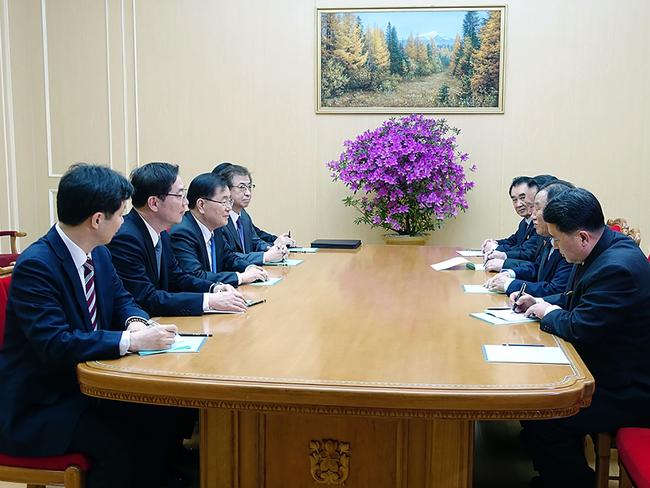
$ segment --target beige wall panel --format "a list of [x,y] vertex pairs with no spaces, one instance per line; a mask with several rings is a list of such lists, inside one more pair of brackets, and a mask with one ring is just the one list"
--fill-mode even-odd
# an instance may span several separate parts
[[[199,172],[210,170],[215,162],[232,159],[250,167],[258,186],[251,209],[258,224],[278,233],[289,228],[305,243],[316,237],[358,237],[376,243],[383,232],[353,225],[354,213],[339,202],[347,193],[340,183],[332,183],[324,164],[339,155],[343,141],[380,124],[386,115],[315,115],[314,110],[314,3],[298,1],[229,3],[225,2],[137,0],[136,14],[141,162],[159,159],[181,162],[186,183]],[[643,182],[650,180],[648,138],[650,106],[643,87],[650,85],[650,68],[637,60],[649,58],[650,37],[641,20],[650,12],[650,5],[642,0],[634,0],[621,7],[612,2],[599,1],[586,12],[578,2],[550,1],[541,9],[525,2],[507,2],[505,115],[448,115],[451,124],[461,128],[460,145],[479,167],[475,188],[469,195],[470,209],[432,235],[430,243],[474,245],[485,237],[509,234],[518,222],[506,195],[510,179],[517,174],[551,173],[591,189],[600,198],[607,216],[623,215],[650,236],[650,199]],[[316,2],[319,7],[341,6],[330,2]],[[345,6],[368,6],[349,1]],[[396,3],[381,2],[376,5],[392,6]]]
[[[5,78],[6,73],[4,68],[7,57],[5,41],[5,1],[0,2],[0,62],[1,66],[0,77],[0,180],[0,229],[4,230],[12,227],[11,211],[12,207],[12,186],[10,182],[10,161],[11,157],[8,153],[7,103],[7,81]],[[7,237],[0,239],[0,252],[9,252],[9,243]]]
[[54,2],[46,2],[45,15],[46,34],[44,44],[47,56],[47,70],[51,151],[51,168],[53,174],[62,174],[73,161],[89,161],[109,164],[111,159],[111,119],[109,115],[109,91],[107,69],[107,39],[106,32],[107,20],[104,0],[83,1],[75,0],[58,0]]

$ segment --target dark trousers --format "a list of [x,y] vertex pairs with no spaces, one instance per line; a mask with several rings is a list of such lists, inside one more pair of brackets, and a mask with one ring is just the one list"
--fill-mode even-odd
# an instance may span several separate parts
[[187,431],[191,434],[191,426],[196,416],[196,410],[126,403],[102,400],[93,403],[81,416],[74,432],[69,451],[83,453],[89,457],[92,466],[86,476],[86,488],[111,488],[120,487],[159,488],[168,466],[169,458],[174,455]]
[[561,488],[593,488],[595,484],[595,474],[586,462],[584,441],[586,434],[602,432],[613,432],[624,426],[648,426],[650,419],[650,403],[647,392],[630,388],[623,390],[608,390],[597,386],[590,406],[572,417],[556,419],[531,421],[522,421],[522,437],[527,447],[535,468],[539,473],[544,487]]

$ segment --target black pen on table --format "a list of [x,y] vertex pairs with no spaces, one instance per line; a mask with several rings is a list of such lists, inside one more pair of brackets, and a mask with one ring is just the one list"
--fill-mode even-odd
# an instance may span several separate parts
[[506,346],[510,346],[529,347],[546,347],[542,344],[531,344],[513,343],[504,343],[501,345]]
[[513,300],[512,311],[514,312],[516,307],[516,303],[521,297],[525,291],[526,287],[526,283],[524,282],[521,287],[518,293],[515,297],[514,302]]
[[211,337],[214,335],[211,333],[178,333],[179,336],[184,337]]

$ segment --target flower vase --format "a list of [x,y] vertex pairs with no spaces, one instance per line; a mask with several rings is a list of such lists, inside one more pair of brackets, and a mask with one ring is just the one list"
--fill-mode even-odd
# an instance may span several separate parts
[[388,245],[425,245],[428,239],[428,234],[407,235],[391,234],[384,234],[383,236],[384,242]]

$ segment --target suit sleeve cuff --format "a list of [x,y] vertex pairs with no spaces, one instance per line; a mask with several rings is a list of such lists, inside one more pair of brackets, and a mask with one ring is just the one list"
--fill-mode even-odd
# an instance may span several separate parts
[[130,333],[129,331],[126,331],[122,332],[121,337],[119,343],[119,350],[120,356],[122,356],[126,355],[129,350],[130,346]]

